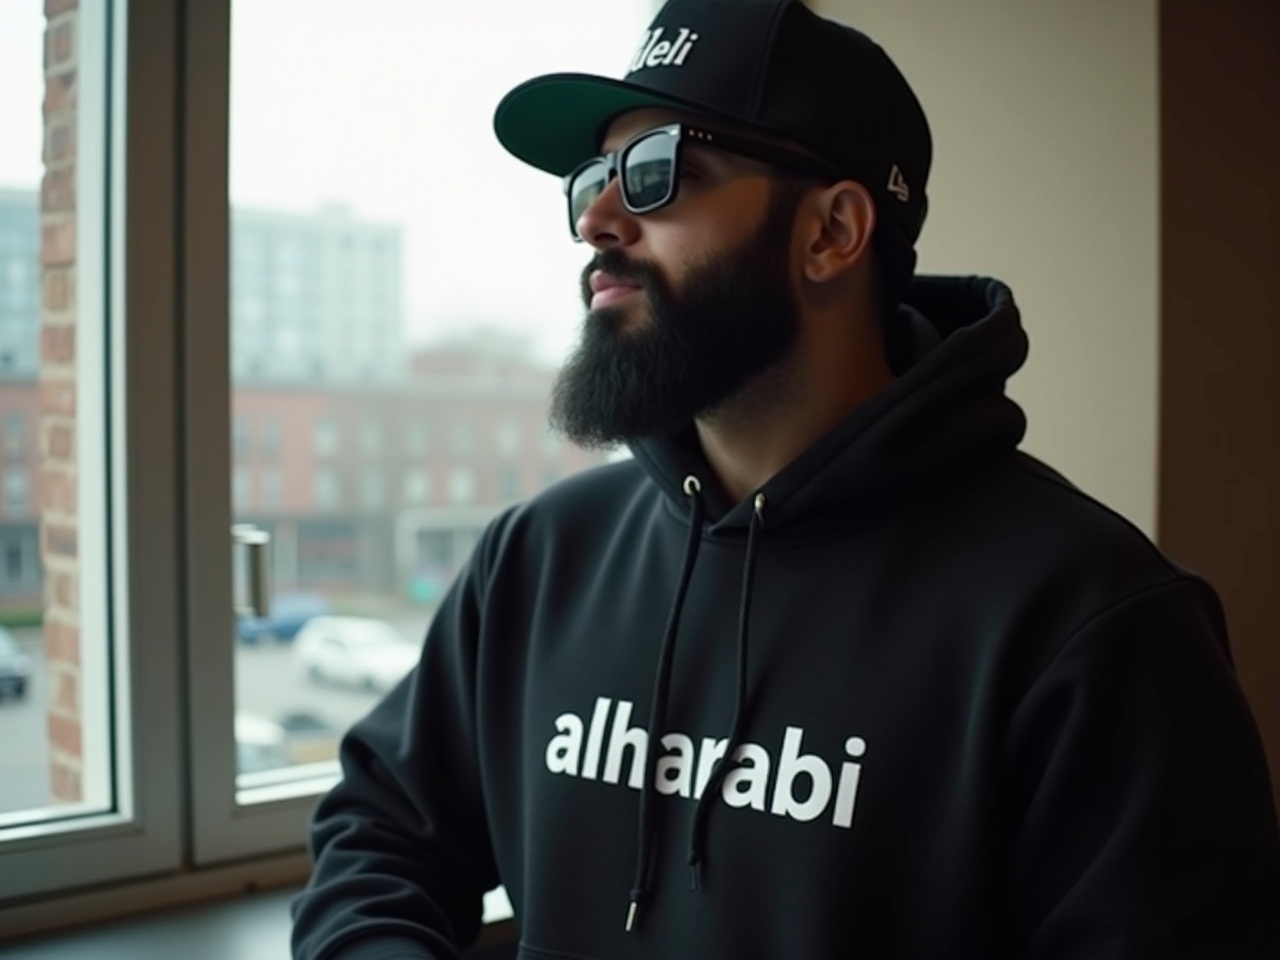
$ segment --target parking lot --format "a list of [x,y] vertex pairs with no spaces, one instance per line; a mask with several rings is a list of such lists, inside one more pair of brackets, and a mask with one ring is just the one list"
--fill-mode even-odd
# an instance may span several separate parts
[[46,706],[48,698],[48,685],[44,663],[42,634],[39,629],[13,629],[12,633],[25,653],[32,657],[34,669],[25,697],[21,700],[10,697],[0,698],[0,814],[47,805],[49,800],[48,743]]
[[[276,724],[291,715],[306,714],[315,721],[308,738],[309,759],[314,759],[317,750],[332,752],[339,734],[376,704],[381,695],[372,691],[313,682],[295,660],[291,643],[235,644],[235,690],[237,714]],[[31,684],[24,700],[0,699],[0,815],[43,806],[49,803],[49,752],[47,726],[48,683],[42,636],[38,628],[12,631],[34,663]],[[392,621],[405,637],[420,641],[426,625],[426,615],[407,614]],[[318,738],[314,730],[320,726],[328,732]]]

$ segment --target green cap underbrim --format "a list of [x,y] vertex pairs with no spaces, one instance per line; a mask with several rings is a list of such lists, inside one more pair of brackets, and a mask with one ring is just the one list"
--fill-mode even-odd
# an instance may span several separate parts
[[565,176],[586,160],[598,154],[607,124],[623,112],[648,107],[663,107],[706,115],[714,112],[695,102],[615,79],[582,74],[555,74],[532,79],[511,90],[502,100],[495,111],[494,128],[498,140],[511,154],[534,167],[559,176]]

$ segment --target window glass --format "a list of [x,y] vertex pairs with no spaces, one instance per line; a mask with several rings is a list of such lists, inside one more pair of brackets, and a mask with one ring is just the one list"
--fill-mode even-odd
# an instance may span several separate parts
[[115,808],[116,783],[109,741],[112,696],[108,621],[96,600],[109,590],[105,525],[107,465],[102,449],[106,383],[103,304],[94,300],[92,277],[104,264],[103,183],[99,143],[88,142],[80,125],[81,111],[104,110],[106,85],[98,74],[82,70],[78,18],[77,4],[0,3],[0,477],[4,478],[0,513],[0,841],[9,827]]
[[[511,501],[536,493],[540,483],[598,463],[602,456],[540,439],[552,376],[575,337],[582,313],[578,279],[589,253],[566,235],[561,184],[507,156],[492,134],[493,109],[504,92],[537,73],[570,69],[621,75],[654,10],[652,0],[490,0],[453,4],[403,0],[235,0],[232,7],[231,106],[231,351],[234,413],[252,412],[256,435],[241,465],[254,469],[278,460],[290,485],[265,473],[252,521],[272,533],[273,604],[266,618],[240,618],[236,651],[237,736],[245,736],[241,774],[333,757],[341,731],[375,702],[387,678],[371,676],[372,664],[393,661],[354,641],[377,627],[419,646],[439,601],[490,517]],[[308,622],[326,616],[325,632],[306,633]],[[311,496],[292,501],[293,484]]]

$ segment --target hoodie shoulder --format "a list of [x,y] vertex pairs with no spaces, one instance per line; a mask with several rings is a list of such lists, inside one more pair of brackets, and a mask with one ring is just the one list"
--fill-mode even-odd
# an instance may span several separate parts
[[1046,616],[1034,617],[1042,624],[1047,650],[1064,641],[1093,618],[1148,593],[1173,586],[1196,597],[1225,645],[1225,621],[1217,594],[1207,582],[1169,557],[1136,524],[1075,486],[1053,468],[1020,451],[980,482],[967,498],[968,519],[961,521],[968,530],[976,523],[984,529],[982,553],[977,561],[994,583],[1002,585],[1008,596],[1021,596]]

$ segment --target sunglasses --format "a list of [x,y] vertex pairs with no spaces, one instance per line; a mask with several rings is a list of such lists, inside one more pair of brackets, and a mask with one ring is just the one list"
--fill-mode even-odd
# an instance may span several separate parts
[[650,213],[670,204],[677,196],[683,150],[687,143],[709,146],[745,157],[762,161],[781,169],[828,179],[842,179],[834,167],[800,151],[682,123],[674,123],[652,129],[636,136],[616,151],[587,160],[564,178],[571,236],[581,242],[577,226],[580,217],[605,190],[615,176],[619,177],[621,198],[627,210],[634,214]]

